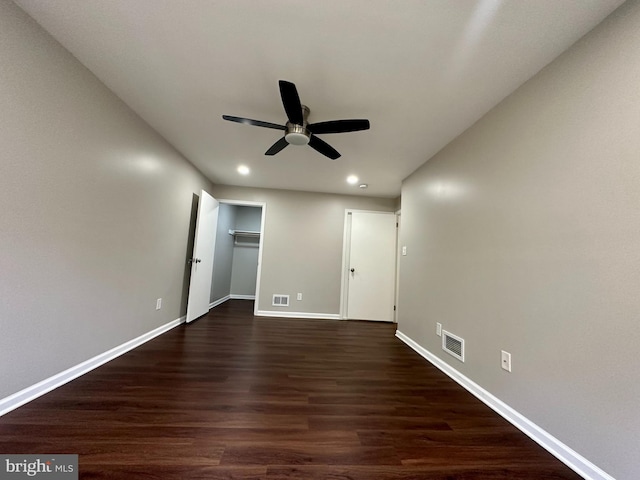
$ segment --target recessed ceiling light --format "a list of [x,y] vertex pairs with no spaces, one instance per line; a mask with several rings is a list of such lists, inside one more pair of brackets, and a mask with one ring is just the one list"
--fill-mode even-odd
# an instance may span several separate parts
[[247,166],[243,165],[242,165],[237,168],[237,170],[238,172],[243,175],[248,175],[250,172],[250,170]]
[[357,183],[359,179],[358,178],[358,177],[354,175],[349,175],[351,176],[347,177],[347,182],[352,185]]
[[360,184],[359,187],[359,188],[364,189],[368,188],[368,184],[362,183],[364,184]]

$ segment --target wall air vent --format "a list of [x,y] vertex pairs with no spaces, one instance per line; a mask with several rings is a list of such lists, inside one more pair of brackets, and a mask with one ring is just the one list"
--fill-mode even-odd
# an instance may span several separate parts
[[273,294],[272,306],[287,307],[289,306],[289,295]]
[[464,362],[464,340],[461,338],[454,335],[444,330],[442,332],[442,348],[448,353],[463,362]]

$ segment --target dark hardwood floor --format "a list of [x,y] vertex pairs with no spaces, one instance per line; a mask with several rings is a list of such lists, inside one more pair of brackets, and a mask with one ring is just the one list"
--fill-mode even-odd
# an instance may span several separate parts
[[0,453],[79,453],[81,479],[252,479],[412,480],[575,479],[581,478],[394,337],[395,325],[367,322],[253,318],[251,301],[228,301],[191,325],[182,325],[82,377],[0,418]]

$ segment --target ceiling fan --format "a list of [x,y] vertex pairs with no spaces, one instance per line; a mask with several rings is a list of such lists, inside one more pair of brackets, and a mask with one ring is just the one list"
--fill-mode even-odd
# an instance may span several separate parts
[[342,156],[333,148],[315,135],[321,134],[340,133],[366,130],[370,128],[370,120],[360,119],[336,120],[309,124],[307,121],[310,111],[308,107],[301,104],[296,86],[291,82],[280,80],[279,85],[282,102],[289,122],[283,125],[245,118],[226,115],[222,116],[224,120],[256,126],[285,131],[284,136],[277,141],[266,151],[264,155],[274,155],[289,145],[308,145],[320,153],[333,160]]

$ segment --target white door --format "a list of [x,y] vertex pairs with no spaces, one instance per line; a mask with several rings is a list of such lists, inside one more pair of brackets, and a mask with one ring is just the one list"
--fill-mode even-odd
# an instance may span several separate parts
[[209,309],[215,244],[219,206],[219,202],[202,189],[199,200],[193,254],[191,261],[191,273],[188,298],[186,322],[190,322],[199,317],[208,313]]
[[388,213],[352,212],[348,268],[348,283],[347,318],[351,319],[393,321],[394,315],[395,282],[396,264],[396,217],[394,213]]

